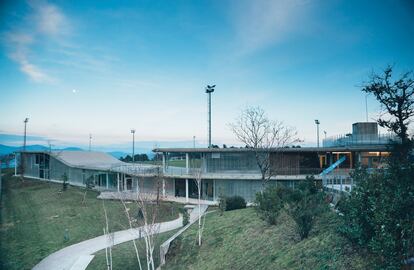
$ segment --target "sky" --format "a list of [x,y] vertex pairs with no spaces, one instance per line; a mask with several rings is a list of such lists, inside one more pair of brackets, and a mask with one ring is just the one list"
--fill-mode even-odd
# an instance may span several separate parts
[[[78,146],[87,146],[91,133],[94,145],[111,146],[127,144],[131,139],[130,128],[136,128],[135,141],[162,145],[186,142],[192,145],[194,135],[199,146],[207,143],[207,96],[204,91],[207,84],[217,84],[216,89],[212,96],[212,143],[230,145],[238,143],[228,126],[246,106],[261,106],[271,118],[296,128],[305,145],[316,144],[315,119],[319,119],[321,132],[325,130],[328,136],[350,132],[353,122],[365,121],[365,96],[361,91],[361,86],[373,72],[379,73],[389,64],[394,65],[397,74],[414,69],[414,5],[412,1],[339,1],[278,0],[186,1],[92,1],[2,1],[0,7],[0,135],[21,135],[23,131],[23,119],[29,118],[27,131],[31,136],[59,144]],[[373,97],[368,97],[369,120],[374,120],[379,112],[379,106]]]

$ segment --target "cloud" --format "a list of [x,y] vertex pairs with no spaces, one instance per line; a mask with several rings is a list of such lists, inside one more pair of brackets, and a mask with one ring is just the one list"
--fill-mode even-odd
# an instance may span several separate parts
[[237,6],[233,6],[234,24],[236,35],[236,43],[242,53],[247,53],[252,52],[281,41],[292,31],[298,29],[303,18],[309,9],[308,1],[304,0],[260,0],[256,1],[237,1]]
[[67,20],[64,14],[60,10],[59,8],[53,5],[49,4],[43,4],[39,5],[34,5],[35,15],[35,22],[37,26],[38,31],[43,34],[50,36],[55,36],[63,33],[66,31],[68,24]]
[[40,37],[51,38],[55,38],[67,32],[68,26],[68,22],[64,14],[54,5],[43,2],[30,2],[31,11],[32,12],[22,19],[22,23],[5,35],[5,41],[9,51],[9,57],[19,65],[21,71],[25,74],[32,80],[39,83],[51,82],[56,81],[47,72],[37,65],[33,63],[31,56],[30,58],[31,47]]

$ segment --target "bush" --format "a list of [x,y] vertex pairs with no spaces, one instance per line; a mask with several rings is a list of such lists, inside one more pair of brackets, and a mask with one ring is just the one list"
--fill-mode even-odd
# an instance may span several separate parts
[[66,190],[68,186],[68,177],[66,173],[64,173],[62,177],[63,180],[62,185],[62,190],[65,191],[66,191]]
[[280,211],[284,207],[286,196],[289,192],[287,188],[271,186],[266,188],[263,192],[256,193],[255,205],[256,204],[255,208],[260,217],[264,220],[269,224],[272,225],[276,224],[277,219],[279,215]]
[[187,226],[185,225],[189,224],[190,220],[190,216],[187,209],[183,208],[180,208],[180,212],[182,213],[183,219],[183,226]]
[[316,217],[323,211],[328,208],[324,202],[324,197],[323,193],[318,191],[314,177],[307,177],[306,180],[301,182],[298,187],[291,192],[286,200],[287,202],[286,210],[289,215],[294,220],[295,224],[295,228],[300,237],[301,240],[307,238],[314,225]]
[[339,206],[339,211],[342,212],[344,225],[340,228],[340,232],[358,246],[364,250],[366,249],[376,256],[377,259],[376,264],[378,268],[385,269],[400,269],[406,260],[414,256],[414,169],[413,165],[408,165],[390,164],[388,168],[372,174],[368,173],[365,169],[360,169],[356,171],[353,177],[358,184],[352,191],[349,197],[344,199]]
[[220,215],[223,215],[223,212],[226,211],[226,198],[224,197],[220,197],[219,199],[219,203],[218,208],[219,206]]
[[227,197],[223,200],[225,200],[225,211],[227,211],[239,209],[246,208],[246,202],[244,198],[240,196],[233,196],[231,197]]

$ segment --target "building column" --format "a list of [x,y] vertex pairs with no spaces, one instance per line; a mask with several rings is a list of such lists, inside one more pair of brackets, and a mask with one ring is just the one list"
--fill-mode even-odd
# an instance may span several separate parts
[[162,165],[163,173],[165,173],[166,165],[166,160],[165,153],[162,153]]
[[190,201],[189,200],[189,186],[188,179],[185,180],[185,184],[186,198],[186,202]]
[[165,184],[165,180],[163,177],[162,182],[162,194],[164,198],[166,195]]
[[107,172],[106,175],[106,189],[109,189],[109,176]]
[[189,174],[189,153],[186,153],[186,173]]
[[139,193],[139,178],[136,178],[136,186],[137,184],[136,188],[136,192]]
[[117,173],[117,187],[118,193],[120,190],[120,180],[119,173]]

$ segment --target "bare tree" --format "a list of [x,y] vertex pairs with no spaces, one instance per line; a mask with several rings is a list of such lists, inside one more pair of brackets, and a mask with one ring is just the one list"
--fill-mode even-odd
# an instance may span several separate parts
[[[139,233],[139,237],[144,239],[146,253],[146,257],[147,269],[155,270],[154,253],[155,245],[155,241],[160,229],[159,223],[156,223],[158,216],[159,209],[159,205],[153,202],[157,195],[146,193],[138,192],[135,197],[131,202],[136,205],[138,210],[138,213],[134,215],[131,215],[130,210],[127,206],[125,199],[121,199],[124,209],[124,211],[128,220],[130,228],[135,230],[135,232]],[[140,270],[142,269],[137,242],[133,240],[134,247]]]
[[108,244],[105,248],[106,259],[107,265],[107,270],[112,270],[112,265],[113,267],[112,260],[112,249],[114,242],[114,234],[109,232],[109,225],[107,213],[105,205],[104,200],[102,200],[105,219],[105,226],[103,229],[104,235],[106,236],[108,243]]
[[198,192],[198,245],[201,246],[202,233],[201,218],[201,198],[202,180],[202,168],[198,168],[200,169],[194,169],[193,173],[194,177],[194,182],[196,183]]
[[229,124],[231,129],[239,141],[243,143],[254,152],[256,162],[260,171],[263,187],[269,181],[271,177],[277,175],[277,170],[276,166],[272,166],[271,157],[271,152],[275,158],[281,149],[294,143],[298,142],[296,129],[285,125],[283,122],[270,120],[263,109],[259,107],[245,107],[236,119],[234,123]]
[[[392,80],[393,66],[389,66],[384,70],[383,75],[373,74],[369,82],[364,85],[362,91],[366,93],[374,95],[381,105],[383,107],[384,113],[377,121],[380,126],[388,129],[398,135],[404,145],[409,141],[408,128],[414,113],[414,77],[412,72],[406,72],[401,77],[396,80]],[[388,114],[388,118],[383,118],[384,114]]]

